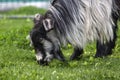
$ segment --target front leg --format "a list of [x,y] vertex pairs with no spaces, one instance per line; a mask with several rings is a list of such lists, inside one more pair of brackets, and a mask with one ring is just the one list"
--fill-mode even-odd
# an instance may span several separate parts
[[54,52],[54,57],[59,60],[64,62],[65,60],[65,58],[61,50],[59,49],[55,51]]
[[70,60],[72,60],[79,59],[79,58],[83,53],[83,49],[81,48],[74,48],[74,51],[70,58]]

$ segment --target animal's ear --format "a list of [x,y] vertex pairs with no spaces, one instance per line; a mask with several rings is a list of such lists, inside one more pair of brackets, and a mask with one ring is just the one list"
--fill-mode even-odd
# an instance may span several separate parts
[[34,23],[35,23],[41,20],[42,16],[41,14],[37,13],[36,15],[35,13],[34,19]]
[[46,31],[48,31],[54,28],[54,21],[51,19],[45,19],[44,21],[43,19],[43,24]]

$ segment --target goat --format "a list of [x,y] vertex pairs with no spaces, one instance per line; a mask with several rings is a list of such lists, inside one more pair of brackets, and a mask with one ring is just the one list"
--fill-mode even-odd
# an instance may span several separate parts
[[51,2],[51,6],[48,10],[44,15],[36,14],[34,18],[34,26],[31,31],[30,34],[31,41],[34,47],[36,54],[36,58],[39,64],[48,64],[54,57],[62,61],[66,61],[65,60],[64,56],[61,50],[61,45],[65,45],[69,43],[70,44],[74,47],[74,51],[70,58],[70,60],[73,60],[77,58],[83,53],[83,49],[88,42],[98,41],[97,42],[97,51],[95,55],[95,57],[101,57],[106,56],[112,54],[112,49],[114,48],[116,39],[117,37],[116,33],[117,27],[117,22],[119,17],[120,9],[120,1],[118,0],[53,0],[52,4]]

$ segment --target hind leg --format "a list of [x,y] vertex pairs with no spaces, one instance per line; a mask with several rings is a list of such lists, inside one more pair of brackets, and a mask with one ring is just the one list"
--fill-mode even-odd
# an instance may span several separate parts
[[74,48],[74,52],[73,53],[70,57],[70,60],[74,60],[79,58],[83,53],[83,49],[78,48]]
[[115,14],[113,14],[113,20],[115,24],[115,26],[113,26],[113,31],[114,35],[113,40],[110,40],[112,41],[105,43],[107,44],[101,44],[98,40],[97,43],[97,48],[96,46],[97,50],[95,57],[101,57],[106,56],[112,54],[112,50],[115,46],[115,44],[117,36],[116,32],[117,30],[117,26],[118,28],[117,24],[118,16]]
[[115,46],[115,43],[116,39],[114,39],[114,40],[109,42],[105,44],[101,44],[98,40],[97,45],[97,51],[95,57],[102,57],[112,54],[112,50]]

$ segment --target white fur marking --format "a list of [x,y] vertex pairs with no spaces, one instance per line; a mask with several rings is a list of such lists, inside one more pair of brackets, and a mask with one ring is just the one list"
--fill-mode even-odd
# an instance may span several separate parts
[[36,56],[37,61],[44,59],[43,58],[42,54],[41,53],[37,53]]
[[41,15],[39,13],[35,14],[35,17],[34,17],[36,20],[40,20]]
[[51,28],[52,30],[51,20],[49,19],[45,19],[44,21],[43,19],[43,24],[46,31],[50,30]]

